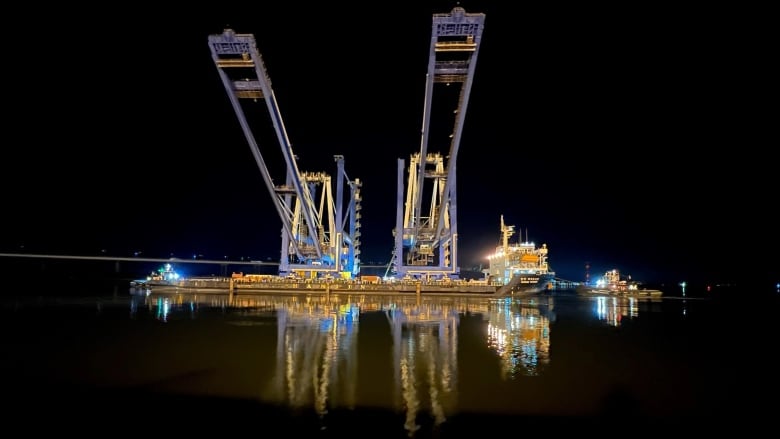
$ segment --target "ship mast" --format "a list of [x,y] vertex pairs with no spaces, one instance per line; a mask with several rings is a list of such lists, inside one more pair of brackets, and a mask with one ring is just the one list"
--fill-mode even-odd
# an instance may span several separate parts
[[502,214],[501,217],[501,228],[503,243],[502,241],[504,266],[502,272],[505,273],[508,264],[509,244],[509,239],[514,233],[514,226],[510,226],[505,224],[504,219]]

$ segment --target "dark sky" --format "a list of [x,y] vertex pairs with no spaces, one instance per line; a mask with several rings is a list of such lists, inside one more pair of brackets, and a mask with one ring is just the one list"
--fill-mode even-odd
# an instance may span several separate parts
[[[412,6],[375,2],[265,5],[261,2],[225,2],[169,12],[115,3],[109,11],[59,4],[42,19],[36,11],[22,12],[5,23],[3,199],[5,204],[0,250],[73,254],[129,254],[222,257],[278,258],[281,225],[210,56],[206,37],[227,27],[256,36],[301,170],[335,172],[334,154],[344,154],[348,176],[363,180],[363,261],[386,262],[392,252],[397,160],[418,151],[432,12],[449,12],[456,3],[434,1]],[[734,11],[643,6],[526,6],[504,1],[461,1],[468,12],[484,12],[487,18],[457,163],[461,268],[487,263],[485,256],[498,244],[500,214],[535,242],[548,244],[551,264],[563,278],[581,280],[588,261],[594,274],[616,267],[636,278],[654,281],[737,281],[749,276],[774,282],[778,272],[774,143],[760,134],[769,117],[760,104],[775,106],[760,86],[769,58],[757,48],[766,38],[760,26],[745,26],[746,17]],[[260,147],[278,159],[278,145],[272,137]],[[283,175],[282,161],[268,160],[272,174]],[[258,111],[257,127],[268,126],[267,112]],[[431,145],[431,149],[446,153],[446,145]]]

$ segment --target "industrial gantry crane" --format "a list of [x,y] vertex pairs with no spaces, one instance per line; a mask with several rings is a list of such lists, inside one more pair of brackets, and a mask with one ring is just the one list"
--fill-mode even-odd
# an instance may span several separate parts
[[[286,275],[296,272],[312,276],[327,275],[345,277],[353,277],[359,273],[360,235],[361,183],[359,179],[349,180],[344,169],[344,157],[339,155],[334,156],[337,165],[336,198],[334,203],[331,176],[322,172],[300,172],[282,118],[268,75],[253,34],[239,34],[231,29],[225,29],[222,34],[210,35],[208,39],[213,59],[244,134],[247,140],[282,223],[282,238],[279,274]],[[265,101],[285,163],[286,175],[284,184],[275,185],[244,111],[241,99],[256,102],[261,99]],[[349,187],[349,205],[344,209],[343,197],[345,181]]]
[[[462,7],[454,7],[450,13],[433,15],[432,32],[426,81],[421,144],[419,152],[412,155],[409,163],[405,199],[403,189],[405,166],[403,158],[398,160],[398,172],[397,209],[394,250],[391,267],[398,277],[425,278],[458,277],[457,256],[457,232],[456,161],[485,20],[485,13],[467,13]],[[435,86],[438,91],[442,85],[450,92],[443,97],[454,105],[455,125],[437,133],[449,136],[449,151],[445,157],[440,153],[430,152],[432,102]],[[429,203],[424,206],[423,200],[428,199]]]

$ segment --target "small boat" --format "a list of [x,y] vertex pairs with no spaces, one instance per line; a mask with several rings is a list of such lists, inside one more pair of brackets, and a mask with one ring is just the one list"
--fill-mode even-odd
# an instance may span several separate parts
[[630,276],[623,278],[618,269],[613,269],[606,272],[603,277],[597,280],[595,285],[581,284],[576,288],[576,292],[583,295],[611,295],[633,297],[660,297],[664,294],[661,290],[644,287],[641,282],[632,280]]
[[156,271],[151,272],[145,279],[139,279],[130,281],[130,286],[131,290],[137,290],[144,291],[148,289],[152,286],[173,285],[180,277],[171,264],[167,263]]

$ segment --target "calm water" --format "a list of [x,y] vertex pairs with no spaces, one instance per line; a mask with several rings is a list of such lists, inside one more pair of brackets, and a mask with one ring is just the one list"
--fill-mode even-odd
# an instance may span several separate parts
[[551,433],[568,426],[601,432],[620,425],[621,431],[659,431],[682,427],[702,428],[738,425],[743,429],[757,428],[773,419],[777,389],[776,298],[665,299],[587,298],[563,295],[525,299],[409,298],[335,295],[261,296],[189,295],[133,294],[122,286],[101,294],[84,296],[30,295],[3,298],[0,309],[3,343],[6,415],[26,422],[31,430],[69,427],[77,431],[91,430],[91,425],[111,419],[113,428],[147,430],[243,429],[338,436],[445,437],[515,429],[514,436],[533,429]]

